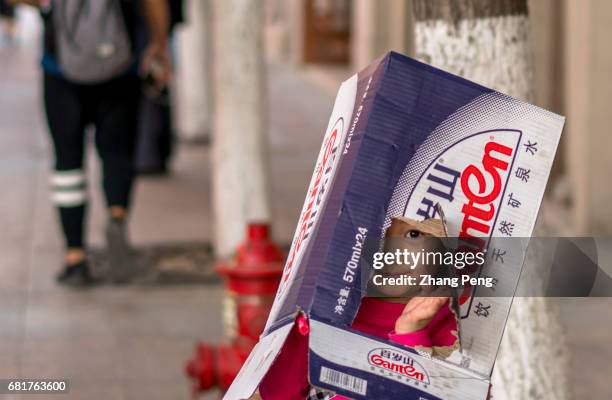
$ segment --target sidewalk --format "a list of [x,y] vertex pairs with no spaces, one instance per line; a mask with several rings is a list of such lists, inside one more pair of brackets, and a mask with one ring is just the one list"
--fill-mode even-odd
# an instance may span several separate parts
[[[1,48],[2,72],[0,83],[0,184],[4,189],[0,201],[0,224],[3,233],[0,251],[0,377],[70,378],[70,399],[189,399],[189,387],[183,375],[183,366],[197,339],[220,340],[223,334],[220,322],[221,287],[100,287],[89,291],[69,290],[55,285],[54,275],[62,264],[61,242],[55,213],[49,201],[48,177],[51,161],[39,94],[39,74],[35,52],[28,48]],[[192,150],[182,157],[175,178],[141,183],[137,192],[133,234],[135,242],[205,240],[208,226],[206,182],[194,182],[197,172],[187,173],[190,165],[204,164],[205,158]],[[90,227],[93,244],[99,244],[104,214],[98,189],[96,168],[90,168],[93,198]],[[154,207],[145,204],[147,198],[157,200]],[[181,203],[173,204],[171,199],[179,199]]]
[[[184,363],[191,354],[196,340],[218,341],[223,339],[221,316],[223,290],[220,284],[208,285],[100,287],[88,291],[67,289],[56,285],[54,277],[62,263],[61,241],[56,215],[49,201],[48,180],[51,157],[39,92],[39,71],[35,48],[28,47],[0,48],[3,72],[0,76],[0,184],[4,191],[0,199],[0,224],[3,232],[0,251],[0,377],[47,377],[70,378],[70,399],[190,399],[189,386],[183,372]],[[273,66],[270,72],[270,104],[274,230],[276,238],[283,243],[290,242],[333,99],[284,67]],[[138,246],[162,243],[207,242],[212,234],[210,202],[209,147],[179,147],[172,175],[162,178],[143,178],[137,184],[131,228],[132,241]],[[89,232],[91,245],[104,246],[102,233],[105,217],[99,186],[98,161],[91,150],[88,168],[91,195]]]

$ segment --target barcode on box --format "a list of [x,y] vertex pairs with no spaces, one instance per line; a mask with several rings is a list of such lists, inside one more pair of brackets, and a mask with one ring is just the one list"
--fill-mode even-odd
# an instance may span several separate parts
[[343,389],[365,396],[367,389],[367,381],[363,379],[338,371],[325,367],[321,367],[320,381],[337,387]]

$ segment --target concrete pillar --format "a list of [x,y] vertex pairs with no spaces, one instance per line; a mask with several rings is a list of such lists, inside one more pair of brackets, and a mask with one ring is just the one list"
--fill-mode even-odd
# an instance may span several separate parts
[[[533,101],[535,97],[530,36],[530,22],[527,11],[527,0],[508,0],[492,2],[485,0],[413,0],[415,8],[415,51],[417,56],[428,63],[523,100]],[[495,400],[572,399],[569,381],[569,369],[562,330],[555,305],[550,299],[541,297],[523,297],[514,299],[492,376],[492,393]],[[532,251],[523,274],[534,285],[542,284],[545,275],[544,266],[537,257],[542,251]],[[551,234],[541,220],[536,229],[539,233]]]
[[286,60],[289,56],[288,50],[289,46],[289,28],[288,19],[289,7],[294,1],[288,2],[284,0],[265,0],[265,20],[264,39],[266,46],[267,60],[274,62],[281,62]]
[[351,63],[354,70],[359,70],[368,65],[375,59],[390,50],[410,55],[413,51],[413,33],[411,8],[409,0],[353,0],[352,7],[351,44],[352,48],[351,53],[352,58]]
[[213,146],[213,205],[215,221],[215,235],[214,240],[216,255],[220,258],[229,257],[245,236],[245,228],[248,222],[270,221],[269,189],[267,157],[266,116],[267,98],[264,69],[263,30],[263,3],[259,0],[213,0],[214,31],[213,60],[214,103]]
[[303,64],[304,56],[305,26],[305,0],[292,0],[286,2],[286,9],[289,29],[288,33],[289,49],[289,61],[296,66]]
[[210,12],[210,4],[208,0],[186,0],[187,22],[176,29],[176,59],[175,74],[176,78],[174,96],[175,129],[180,139],[187,141],[201,141],[208,138],[211,128],[211,99],[210,70],[211,52],[210,45],[211,41]]
[[[563,23],[563,11],[562,2],[558,0],[528,0],[532,39],[532,50],[534,67],[534,78],[535,104],[546,109],[565,116],[563,98],[565,79],[563,72],[563,40],[564,36]],[[568,195],[565,174],[566,170],[565,149],[567,136],[563,134],[551,173],[548,194],[552,195],[558,200],[563,201]],[[561,179],[564,184],[558,184]]]
[[609,183],[612,169],[612,159],[610,155],[610,100],[612,96],[612,82],[609,78],[612,73],[612,56],[609,51],[610,23],[612,16],[612,2],[589,0],[578,2],[566,0],[564,4],[565,69],[566,87],[564,108],[567,116],[566,133],[566,154],[576,229],[576,234],[604,235],[612,233],[612,209],[609,202],[612,197],[612,187]]

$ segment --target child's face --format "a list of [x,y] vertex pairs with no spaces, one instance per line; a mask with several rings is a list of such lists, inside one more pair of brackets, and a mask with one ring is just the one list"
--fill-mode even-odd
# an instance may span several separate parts
[[[409,253],[432,253],[444,249],[443,244],[440,238],[422,230],[418,223],[414,224],[409,220],[394,218],[385,236],[384,252],[396,254],[398,250],[402,255]],[[400,264],[395,263],[387,264],[381,269],[376,271],[374,275],[379,275],[383,278],[394,278],[402,275],[414,277],[415,285],[374,285],[372,280],[369,285],[382,297],[411,297],[429,292],[435,288],[431,286],[422,286],[418,284],[424,274],[435,276],[438,266],[429,264],[422,260],[414,265]],[[377,281],[381,281],[380,277]]]

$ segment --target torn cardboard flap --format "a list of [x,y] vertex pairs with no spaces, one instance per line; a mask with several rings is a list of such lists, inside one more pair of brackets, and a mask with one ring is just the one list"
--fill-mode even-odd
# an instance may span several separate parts
[[509,242],[503,238],[530,238],[564,122],[562,117],[395,53],[390,53],[344,83],[340,88],[317,161],[276,298],[264,334],[224,399],[235,400],[249,398],[272,365],[291,329],[298,309],[310,319],[308,376],[312,385],[353,399],[486,400],[492,370],[512,301],[510,297],[493,297],[495,288],[479,288],[463,293],[457,312],[460,321],[461,351],[455,351],[444,361],[379,337],[373,337],[354,330],[351,326],[361,304],[370,271],[361,271],[371,264],[362,260],[365,240],[381,241],[393,218],[407,218],[420,221],[430,218],[440,218],[438,204],[443,209],[448,236],[474,239],[469,243],[490,254],[502,248],[508,255],[502,260],[493,259],[485,272],[506,287],[505,293],[514,293],[528,243],[520,240]]
[[233,384],[225,394],[224,399],[250,399],[257,389],[260,382],[280,352],[294,324],[290,323],[261,338],[259,342],[248,357],[234,381],[240,384]]

